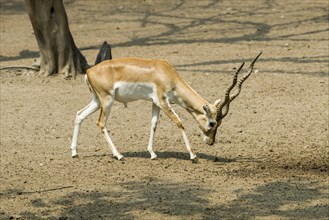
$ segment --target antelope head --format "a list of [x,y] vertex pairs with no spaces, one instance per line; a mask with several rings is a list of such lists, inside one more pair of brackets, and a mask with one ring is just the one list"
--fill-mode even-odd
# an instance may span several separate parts
[[[243,62],[234,74],[233,76],[233,80],[231,84],[227,89],[223,100],[220,99],[216,100],[212,107],[207,105],[203,106],[204,111],[204,115],[206,119],[206,126],[199,126],[204,135],[204,140],[206,144],[210,145],[214,144],[217,131],[218,128],[221,124],[224,117],[228,114],[230,105],[233,100],[240,94],[243,82],[250,76],[253,70],[254,65],[257,60],[262,53],[261,51],[254,59],[250,64],[248,72],[238,81],[238,74],[242,69],[245,63]],[[232,94],[229,93],[235,88],[236,88],[235,92]]]

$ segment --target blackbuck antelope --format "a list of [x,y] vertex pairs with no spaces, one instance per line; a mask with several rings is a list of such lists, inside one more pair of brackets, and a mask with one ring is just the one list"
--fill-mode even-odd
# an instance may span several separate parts
[[[123,158],[114,145],[107,130],[106,125],[113,102],[116,100],[125,104],[129,102],[141,99],[153,102],[150,135],[148,145],[148,150],[152,159],[158,158],[152,148],[153,146],[154,136],[161,109],[177,126],[183,137],[187,150],[190,155],[190,159],[195,160],[196,156],[192,149],[188,139],[183,125],[180,119],[171,106],[172,103],[176,103],[186,109],[193,117],[197,122],[204,136],[204,141],[209,145],[214,145],[216,133],[223,119],[228,113],[230,104],[240,93],[242,84],[252,73],[254,64],[262,53],[260,53],[251,63],[248,72],[237,82],[238,75],[245,63],[240,66],[234,74],[232,84],[226,89],[224,100],[217,99],[212,105],[202,97],[193,89],[179,76],[174,67],[164,60],[155,60],[136,58],[121,58],[105,61],[88,69],[85,80],[90,89],[93,93],[94,97],[90,104],[81,110],[77,112],[71,147],[72,153],[72,157],[77,157],[77,143],[80,126],[83,120],[91,114],[100,109],[100,115],[97,124],[110,147],[114,156],[119,160]],[[236,91],[230,95],[231,90],[236,86]]]

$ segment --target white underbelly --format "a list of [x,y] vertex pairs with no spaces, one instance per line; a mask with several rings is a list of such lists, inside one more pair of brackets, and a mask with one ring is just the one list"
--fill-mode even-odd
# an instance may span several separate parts
[[134,101],[141,99],[151,101],[155,103],[156,104],[158,104],[158,99],[156,93],[156,89],[155,84],[151,83],[138,83],[120,82],[116,82],[114,86],[115,96],[115,100],[120,101],[118,102],[126,103]]

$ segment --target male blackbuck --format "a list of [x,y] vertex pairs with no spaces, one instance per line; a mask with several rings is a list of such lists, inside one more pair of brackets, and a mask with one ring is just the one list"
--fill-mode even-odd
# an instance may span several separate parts
[[[186,109],[193,117],[197,122],[204,136],[204,141],[209,145],[213,145],[215,141],[216,132],[222,121],[229,111],[230,104],[240,93],[242,84],[252,73],[254,64],[262,53],[260,53],[251,63],[248,72],[237,82],[238,74],[242,68],[244,63],[238,68],[234,74],[232,83],[227,89],[223,100],[218,99],[212,104],[207,101],[202,97],[181,78],[171,64],[164,60],[157,60],[137,58],[119,58],[102,62],[88,69],[85,76],[85,80],[94,97],[90,104],[81,110],[77,112],[71,147],[72,151],[72,157],[77,157],[77,143],[80,126],[83,120],[91,114],[100,109],[100,115],[97,124],[110,147],[114,156],[119,160],[123,158],[114,145],[107,130],[106,125],[113,102],[116,100],[125,104],[129,102],[141,99],[153,102],[150,135],[148,145],[148,150],[152,159],[158,158],[152,149],[155,132],[161,109],[176,125],[181,133],[191,160],[196,160],[196,155],[192,149],[188,139],[183,125],[180,119],[171,106],[171,104],[175,103]],[[236,86],[236,91],[232,94],[229,93]]]

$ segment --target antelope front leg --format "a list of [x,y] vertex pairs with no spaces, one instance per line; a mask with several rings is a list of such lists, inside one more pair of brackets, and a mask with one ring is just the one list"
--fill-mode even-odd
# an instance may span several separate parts
[[160,108],[156,105],[153,102],[152,111],[152,116],[151,123],[150,136],[148,146],[148,148],[147,148],[151,156],[151,158],[152,160],[157,158],[157,156],[154,152],[152,148],[154,141],[154,136],[156,129],[159,116],[160,112]]
[[184,128],[182,129],[180,128],[183,138],[183,139],[185,143],[185,145],[190,155],[190,159],[194,162],[198,161],[197,160],[197,158],[196,154],[194,154],[188,139],[186,134]]
[[197,157],[194,153],[192,149],[186,134],[185,131],[184,127],[179,117],[178,116],[171,107],[167,99],[164,97],[160,103],[161,107],[161,108],[167,115],[177,126],[181,132],[185,143],[186,148],[190,155],[190,159],[193,161],[197,161]]
[[81,124],[83,121],[85,119],[90,115],[99,109],[99,103],[96,97],[94,97],[90,104],[89,104],[84,108],[82,110],[78,111],[76,116],[74,129],[71,146],[72,153],[72,157],[74,158],[78,157],[77,148],[77,144],[79,132]]

